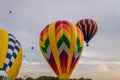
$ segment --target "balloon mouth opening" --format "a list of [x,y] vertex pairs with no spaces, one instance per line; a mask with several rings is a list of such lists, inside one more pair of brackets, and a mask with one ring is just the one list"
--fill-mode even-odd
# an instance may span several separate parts
[[89,45],[90,44],[86,43],[86,46],[89,47]]
[[61,74],[57,77],[59,77],[59,80],[69,80],[70,75],[66,74]]

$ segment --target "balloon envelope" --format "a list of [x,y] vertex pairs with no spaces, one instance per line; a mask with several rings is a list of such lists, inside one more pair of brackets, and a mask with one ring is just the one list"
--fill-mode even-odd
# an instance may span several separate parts
[[[77,26],[80,28],[83,33],[85,42],[88,43],[93,37],[96,33],[98,29],[97,24],[96,22],[91,19],[83,19],[79,21],[78,21],[76,25]],[[87,45],[88,47],[88,44]]]
[[83,42],[84,40],[83,35],[80,29],[73,24],[72,22],[64,21],[58,21],[54,22],[46,26],[42,31],[40,35],[40,43],[39,41],[41,51],[43,55],[47,62],[59,78],[61,80],[66,80],[66,79],[68,80],[72,72],[79,60],[82,52],[83,46]]
[[[22,60],[22,49],[20,44],[17,40],[13,35],[9,33],[4,30],[0,29],[0,72],[5,72],[10,80],[15,80],[15,79],[18,74],[21,64]],[[4,77],[4,74],[3,75]]]
[[32,45],[31,49],[33,50],[34,48]]

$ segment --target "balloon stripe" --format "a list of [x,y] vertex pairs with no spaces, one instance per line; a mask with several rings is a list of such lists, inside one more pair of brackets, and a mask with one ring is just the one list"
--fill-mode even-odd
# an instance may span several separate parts
[[0,50],[1,48],[0,53],[0,69],[2,69],[4,65],[4,62],[6,58],[6,54],[8,49],[8,32],[4,31],[5,30],[0,29]]
[[[69,23],[72,23],[64,20],[63,22],[63,26],[64,25],[69,28],[71,27],[68,27],[72,24]],[[71,29],[70,28],[70,30],[71,30]]]
[[77,50],[78,53],[82,51],[82,48],[80,40],[79,41],[78,37],[76,43],[78,47],[78,52]]
[[9,33],[9,38],[16,39],[13,35]]
[[81,29],[82,27],[82,32],[85,33],[84,30],[84,26],[83,28],[84,24],[83,22],[85,21],[80,21]]
[[[15,80],[16,76],[18,75],[20,67],[22,62],[22,47],[20,45],[19,52],[17,53],[17,58],[15,60],[14,57],[11,58],[11,60],[13,63],[11,67],[7,67],[6,72],[8,73],[8,76],[10,80],[12,78],[12,80]],[[17,44],[19,44],[18,42]],[[11,76],[13,76],[11,77]],[[17,41],[16,41],[17,42]],[[14,61],[14,62],[13,61]]]
[[92,22],[93,21],[89,20],[90,21],[89,28],[89,33],[88,35],[89,37],[92,29]]
[[42,48],[41,49],[43,48],[42,53],[43,54],[45,58],[49,59],[50,57],[51,51],[50,44],[47,48],[40,47]]
[[69,74],[71,74],[76,64],[79,60],[78,59],[81,55],[83,46],[81,47],[80,48],[80,44],[81,46],[79,38],[77,38],[76,45],[76,49],[73,56],[70,68]]
[[3,70],[7,70],[6,69],[8,65],[5,63],[4,62]]
[[57,42],[58,42],[60,38],[61,38],[64,34],[69,41],[70,41],[70,34],[64,29],[63,29],[60,31],[59,32],[56,36],[56,38]]
[[53,52],[52,54],[51,52],[50,59],[47,59],[49,64],[53,70],[54,70],[57,75],[59,75],[59,73],[55,60],[53,56]]
[[58,48],[59,56],[61,54],[63,50],[68,54],[69,53],[69,49],[65,43],[63,42],[59,49]]
[[55,73],[58,75],[59,75],[59,71],[58,70],[54,59],[52,54],[53,54],[51,51],[50,45],[49,45],[45,52],[42,50],[41,50],[44,57],[47,62],[54,71],[55,69]]
[[42,40],[44,40],[43,37],[44,35],[48,30],[49,25],[47,25],[41,33],[40,40],[44,41]]
[[59,35],[57,34],[61,32],[59,31],[63,31],[63,27],[61,23],[58,27],[57,25],[55,30],[57,31],[55,31],[56,35]]
[[88,41],[91,40],[93,34],[92,33],[94,29],[94,24],[92,20],[92,25],[91,29],[90,36],[89,35],[87,39],[85,39],[86,43],[90,42]]
[[63,29],[65,30],[70,34],[71,34],[71,30],[69,26],[70,25],[63,24]]
[[[63,22],[59,21],[57,23],[56,21],[56,26],[54,27],[56,27],[55,31],[57,38],[57,42],[59,39],[59,35],[61,38],[62,34],[65,34],[66,36],[71,33],[71,31],[69,27],[69,24],[64,21]],[[59,22],[59,26],[58,24]],[[61,23],[61,24],[60,25],[60,23]],[[68,37],[69,39],[69,36]]]
[[80,21],[80,26],[81,24],[82,31],[84,35],[84,38],[86,41],[86,37],[84,27],[85,24],[82,23],[85,23],[84,20],[82,21]]
[[49,37],[51,49],[54,55],[53,56],[57,65],[57,67],[60,75],[61,73],[61,69],[59,57],[57,49],[57,45],[55,35],[55,23],[53,21],[52,25],[51,23],[48,29]]
[[96,30],[95,22],[93,22],[94,27],[91,33],[90,38],[90,39],[95,35],[93,34],[97,31]]
[[62,28],[60,32],[59,30],[59,33],[55,36],[56,38],[56,42],[60,41],[59,40],[63,35],[63,30]]
[[45,42],[45,43],[46,49],[50,43],[48,37]]
[[93,34],[93,37],[96,33],[98,28],[96,23],[94,23],[95,27],[94,26],[94,30],[92,34]]
[[[56,36],[59,32],[59,30],[60,32],[62,28],[63,29],[67,31],[69,33],[71,33],[71,31],[69,27],[69,23],[64,21],[63,22],[59,21],[57,22],[56,23],[55,28],[56,26],[55,30]],[[59,24],[58,25],[58,23],[59,23]]]
[[70,68],[69,74],[71,74],[74,68],[78,62],[80,57],[80,56],[76,58],[73,56],[72,61]]
[[75,28],[76,26],[72,23],[70,23],[71,33],[71,38],[70,43],[71,43],[70,47],[70,51],[68,57],[67,70],[67,74],[69,72],[72,59],[72,57],[74,52],[75,46],[76,48],[76,43],[77,33],[77,29]]
[[63,29],[64,34],[69,41],[70,41],[70,33],[68,31],[64,29],[64,31]]
[[70,43],[68,39],[66,38],[67,37],[63,35],[59,40],[57,44],[58,46],[57,45],[58,49],[59,49],[59,48],[62,44],[64,42],[70,50]]
[[68,57],[67,53],[63,50],[60,54],[59,59],[60,57],[61,67],[62,69],[62,73],[66,73],[67,71],[67,63]]
[[80,41],[81,44],[79,45],[82,46],[84,45],[83,41],[84,39],[83,34],[79,28],[77,26],[77,37]]
[[[93,35],[92,33],[94,28],[93,25],[90,33],[89,39],[90,41]],[[88,40],[87,42],[89,42]]]
[[[88,20],[83,21],[85,22],[84,25],[85,27],[84,26],[85,36],[87,36],[87,28],[89,28],[87,27],[88,26]],[[85,23],[86,23],[86,24]]]
[[43,37],[43,40],[46,40],[48,37],[48,33],[46,32]]
[[85,22],[84,25],[85,26],[81,26],[85,28],[84,32],[86,32],[84,34],[86,39],[88,39],[87,32],[87,27],[88,23],[87,19],[83,21]]
[[15,40],[13,38],[9,38],[9,41],[13,43],[14,44],[15,44]]
[[47,49],[47,53],[45,54],[47,59],[50,59],[51,51],[52,53],[51,49],[50,44]]
[[[48,37],[48,31],[47,33],[48,29],[48,27],[47,25],[43,31],[42,31],[40,39],[41,41],[40,42],[42,46],[44,46],[44,42]],[[44,37],[43,35],[44,33]]]
[[88,21],[87,26],[87,37],[89,35],[90,29],[90,20],[86,20]]
[[[55,32],[59,26],[62,27],[64,26],[61,26],[63,22],[60,20],[61,21],[56,21],[55,24]],[[59,30],[59,29],[58,28],[58,30]]]
[[93,33],[92,37],[96,34],[97,30],[97,28]]
[[74,68],[78,62],[80,57],[81,57],[82,51],[83,46],[80,47],[81,44],[78,42],[80,41],[78,37],[77,40],[76,45],[77,43],[76,48],[76,50],[72,59],[72,64],[71,62],[70,70],[69,74],[71,74]]
[[[19,51],[20,45],[19,43],[12,34],[9,33],[9,39],[8,50],[6,56],[6,60],[10,60],[6,63],[5,61],[5,65],[4,68],[6,71],[7,73],[8,71],[13,64],[15,59],[16,59]],[[15,45],[11,45],[11,42],[14,42]],[[7,64],[7,68],[6,66]],[[10,49],[11,49],[11,50],[10,51]],[[14,59],[13,60],[13,58],[14,58]]]
[[45,47],[41,46],[42,51],[47,54],[47,49],[50,43],[49,40],[49,38],[47,38],[44,44]]
[[[83,22],[83,26],[82,27],[84,32],[85,38],[87,38],[86,27],[86,23],[85,25],[86,21],[84,19]],[[85,27],[84,28],[84,26],[85,26]]]

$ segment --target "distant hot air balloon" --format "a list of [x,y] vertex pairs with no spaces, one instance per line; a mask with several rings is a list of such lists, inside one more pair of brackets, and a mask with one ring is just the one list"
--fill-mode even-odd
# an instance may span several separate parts
[[77,26],[80,28],[83,33],[85,42],[87,43],[87,47],[88,45],[88,43],[93,37],[96,33],[98,29],[97,24],[96,22],[91,19],[83,19],[79,21],[78,21],[76,25]]
[[9,11],[10,15],[12,12],[13,11]]
[[22,60],[22,49],[20,44],[17,40],[13,35],[9,33],[4,30],[0,29],[0,76],[2,76],[6,75],[8,78],[8,80],[15,80],[16,76],[18,75]]
[[44,57],[50,66],[56,74],[60,80],[69,80],[70,76],[72,72],[79,60],[80,59],[83,47],[83,44],[84,40],[83,35],[80,29],[73,24],[72,22],[64,21],[57,21],[55,22],[54,22],[46,26],[42,31],[40,35],[40,43],[39,41],[41,51]]
[[33,50],[34,48],[32,45],[31,49]]

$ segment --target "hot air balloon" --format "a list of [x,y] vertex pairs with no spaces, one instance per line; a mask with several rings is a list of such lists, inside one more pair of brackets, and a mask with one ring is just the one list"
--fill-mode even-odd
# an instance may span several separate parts
[[76,25],[77,26],[80,28],[83,33],[84,37],[84,40],[87,44],[88,47],[88,43],[93,37],[96,33],[98,29],[97,24],[94,20],[90,19],[83,19],[79,21],[78,21]]
[[7,76],[8,78],[8,80],[15,80],[16,76],[18,75],[22,60],[22,49],[20,44],[16,38],[11,34],[4,30],[0,29],[0,76]]
[[40,35],[40,39],[39,43],[41,51],[45,59],[50,66],[56,74],[58,76],[59,80],[69,80],[71,74],[73,70],[77,64],[81,56],[82,51],[83,47],[84,39],[83,35],[80,29],[77,27],[71,22],[66,21],[62,20],[64,21],[57,21],[50,24],[45,27],[42,31]]
[[10,15],[12,12],[13,11],[9,11]]
[[34,48],[32,45],[31,49],[33,50]]

